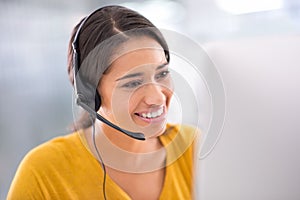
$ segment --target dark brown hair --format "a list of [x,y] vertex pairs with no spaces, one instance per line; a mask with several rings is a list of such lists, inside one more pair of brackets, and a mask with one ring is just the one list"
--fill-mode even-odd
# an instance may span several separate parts
[[[71,83],[74,84],[73,71],[73,53],[72,44],[79,27],[81,26],[77,39],[77,52],[79,56],[78,61],[79,66],[81,65],[84,59],[88,56],[90,52],[103,42],[108,39],[112,38],[112,36],[122,33],[126,35],[125,40],[117,42],[116,42],[114,46],[109,48],[115,48],[121,43],[132,37],[139,36],[147,36],[157,41],[162,47],[164,49],[167,61],[169,62],[169,50],[167,44],[160,31],[146,18],[137,12],[121,6],[107,6],[98,9],[91,14],[86,20],[82,19],[74,28],[72,32],[68,50],[68,73]],[[91,120],[88,119],[88,114],[84,113],[71,129],[74,130],[82,128],[88,128],[91,124]],[[98,110],[101,104],[100,94],[96,91],[96,95],[95,99],[96,103],[96,111]],[[106,49],[111,55],[113,50],[114,49]],[[111,59],[102,56],[104,60]]]

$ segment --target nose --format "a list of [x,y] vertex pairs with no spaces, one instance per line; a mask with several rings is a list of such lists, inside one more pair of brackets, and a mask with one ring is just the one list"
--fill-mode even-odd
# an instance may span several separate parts
[[149,105],[161,105],[165,104],[166,100],[166,94],[165,90],[167,90],[162,86],[158,84],[150,83],[151,84],[147,84],[144,88],[144,102]]

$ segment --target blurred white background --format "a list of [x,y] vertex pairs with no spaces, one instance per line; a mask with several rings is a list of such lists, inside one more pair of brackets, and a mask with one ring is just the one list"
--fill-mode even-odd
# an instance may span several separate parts
[[[25,154],[35,146],[56,136],[68,133],[67,126],[73,121],[72,110],[72,88],[69,83],[66,69],[67,45],[72,27],[84,16],[100,6],[111,4],[119,4],[138,10],[160,28],[165,28],[180,32],[205,46],[224,80],[227,97],[227,116],[222,137],[213,152],[202,162],[197,187],[197,197],[204,200],[231,199],[284,199],[295,200],[300,198],[300,177],[299,173],[300,161],[298,154],[300,150],[299,126],[300,112],[299,60],[300,44],[299,40],[300,30],[300,0],[177,0],[143,1],[57,0],[0,0],[0,7],[0,125],[0,199],[5,199],[10,184],[19,163]],[[270,120],[272,116],[277,118]]]

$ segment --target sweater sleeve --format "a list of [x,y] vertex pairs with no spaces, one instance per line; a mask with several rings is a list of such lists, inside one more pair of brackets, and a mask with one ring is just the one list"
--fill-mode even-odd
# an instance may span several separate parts
[[40,183],[39,177],[37,176],[36,167],[34,167],[35,163],[37,162],[35,153],[32,151],[26,155],[19,166],[16,173],[11,185],[7,196],[7,200],[20,200],[18,199],[27,200],[32,200],[45,199],[42,190]]
[[87,199],[99,199],[102,194],[102,183],[98,180],[102,180],[101,166],[98,163],[89,153],[82,144],[77,133],[73,133],[65,136],[57,137],[40,145],[29,152],[21,162],[13,180],[7,196],[7,200],[25,200],[60,199],[70,199],[74,200]]

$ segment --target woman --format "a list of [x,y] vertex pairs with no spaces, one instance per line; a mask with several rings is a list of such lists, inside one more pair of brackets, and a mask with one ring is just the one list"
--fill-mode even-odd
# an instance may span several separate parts
[[97,10],[80,22],[73,31],[69,47],[68,71],[71,82],[74,83],[77,103],[90,113],[76,123],[74,133],[56,138],[41,145],[30,152],[21,163],[13,181],[7,199],[192,199],[193,195],[192,189],[194,140],[197,132],[191,127],[167,124],[166,118],[173,91],[171,76],[168,67],[170,58],[168,46],[159,30],[148,20],[136,12],[120,6],[107,6]]

